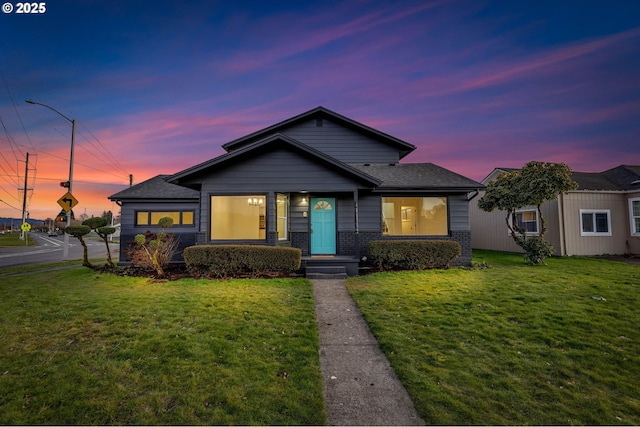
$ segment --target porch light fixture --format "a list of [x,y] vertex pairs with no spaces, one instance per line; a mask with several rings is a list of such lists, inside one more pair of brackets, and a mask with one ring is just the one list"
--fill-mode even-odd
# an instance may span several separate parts
[[251,206],[262,206],[263,204],[263,199],[261,198],[253,198],[249,197],[248,200],[248,205]]

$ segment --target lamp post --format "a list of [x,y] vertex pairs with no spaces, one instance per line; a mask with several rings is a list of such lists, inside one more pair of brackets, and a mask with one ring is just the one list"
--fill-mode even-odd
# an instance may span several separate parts
[[[72,127],[71,141],[70,156],[69,175],[68,182],[68,193],[72,192],[73,178],[74,150],[75,121],[76,120],[71,119],[54,108],[48,105],[31,100],[24,101],[30,104],[39,105],[47,108],[53,111],[71,123]],[[69,235],[65,230],[64,237],[63,260],[67,261],[69,258]],[[67,227],[71,226],[71,210],[67,214]]]

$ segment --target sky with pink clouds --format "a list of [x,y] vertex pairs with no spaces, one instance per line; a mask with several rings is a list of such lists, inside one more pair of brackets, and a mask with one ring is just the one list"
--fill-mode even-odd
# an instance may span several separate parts
[[220,145],[321,105],[419,147],[403,162],[432,162],[478,181],[497,167],[519,167],[530,160],[564,162],[577,171],[598,172],[623,164],[640,164],[640,2],[634,0],[590,1],[353,0],[349,1],[202,1],[136,0],[132,1],[54,0],[44,1],[44,13],[19,14],[17,1],[1,2],[13,5],[13,12],[0,14],[0,217],[21,217],[26,152],[30,154],[28,188],[30,218],[54,217],[60,209],[56,202],[66,191],[58,185],[68,177],[71,124],[50,109],[23,102],[28,99],[49,105],[77,122],[73,193],[80,202],[74,212],[95,215],[115,208],[107,197],[127,187],[132,173],[135,184],[161,173],[171,174],[224,153]]

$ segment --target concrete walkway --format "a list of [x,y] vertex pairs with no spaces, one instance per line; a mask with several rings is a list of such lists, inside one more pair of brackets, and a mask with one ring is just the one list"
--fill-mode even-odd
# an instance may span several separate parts
[[329,425],[425,425],[424,421],[418,415],[406,391],[398,379],[376,341],[346,288],[344,280],[311,280],[313,286],[316,316],[319,328],[320,350],[320,365],[323,376],[323,388]]

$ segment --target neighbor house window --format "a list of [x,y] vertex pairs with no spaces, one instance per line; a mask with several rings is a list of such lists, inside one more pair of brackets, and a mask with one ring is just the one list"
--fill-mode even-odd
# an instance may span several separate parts
[[140,226],[147,225],[158,225],[159,220],[164,217],[170,217],[173,221],[173,226],[194,226],[194,211],[136,211],[136,225]]
[[276,194],[276,210],[277,222],[276,226],[279,240],[288,240],[288,218],[287,214],[288,212],[288,196],[284,194]]
[[611,236],[610,210],[585,210],[581,209],[580,214],[581,236]]
[[538,221],[538,214],[537,210],[533,209],[531,210],[526,210],[518,211],[514,212],[510,218],[510,224],[517,231],[524,229],[527,234],[539,234]]
[[235,195],[231,196],[211,196],[211,240],[253,240],[266,238],[266,197],[263,195]]
[[640,235],[640,198],[629,199],[630,216],[631,226],[631,234],[636,235]]
[[382,197],[382,203],[383,225],[383,235],[448,235],[447,197]]

